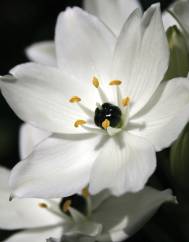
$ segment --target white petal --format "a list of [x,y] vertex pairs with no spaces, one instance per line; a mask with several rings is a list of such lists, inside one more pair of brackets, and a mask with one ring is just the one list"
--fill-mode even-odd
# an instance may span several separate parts
[[111,194],[110,194],[109,190],[105,190],[95,195],[91,196],[92,210],[94,210],[98,208],[102,202],[108,198]]
[[84,6],[85,10],[103,20],[104,23],[117,35],[119,34],[122,27],[125,21],[134,10],[141,7],[139,3],[139,1],[135,0],[98,0],[93,1],[89,0],[85,0],[84,2]]
[[154,146],[157,151],[158,151],[171,145],[171,144],[178,136],[188,121],[189,119],[189,80],[186,78],[177,78],[171,80],[167,82],[163,82],[160,86],[157,91],[143,110],[135,117],[134,122],[145,125],[142,129],[135,130],[130,131],[137,135],[144,137],[150,141]]
[[44,226],[55,225],[61,221],[60,218],[43,208],[39,208],[39,203],[43,202],[39,199],[14,199],[13,201],[9,202],[10,192],[10,190],[8,186],[8,181],[10,173],[10,171],[4,168],[0,167],[0,212],[1,216],[0,223],[0,228],[3,229],[15,229],[32,228]]
[[27,122],[43,129],[45,129],[51,132],[66,133],[82,133],[88,131],[81,128],[75,128],[74,123],[76,119],[88,119],[88,116],[81,110],[77,104],[68,102],[72,96],[79,96],[82,100],[86,98],[86,102],[88,102],[88,108],[92,103],[90,100],[96,101],[93,94],[96,95],[95,89],[91,94],[86,84],[80,85],[81,84],[76,85],[76,81],[56,68],[32,63],[16,66],[11,72],[17,79],[13,81],[1,78],[0,83],[0,87],[3,95],[11,107],[20,118]]
[[132,13],[125,24],[118,40],[114,61],[114,66],[113,79],[123,80],[123,96],[130,96],[132,103],[130,112],[135,113],[143,107],[153,94],[163,78],[168,66],[169,56],[169,52],[167,40],[163,27],[159,5],[152,5],[144,14],[143,18],[141,19],[139,10]]
[[21,125],[19,136],[19,143],[20,155],[21,159],[24,159],[33,151],[34,147],[49,136],[50,136],[50,133],[46,131],[39,129],[29,124],[25,123],[26,124]]
[[44,42],[40,42],[33,44],[26,49],[26,54],[29,59],[30,60],[35,62],[38,63],[51,66],[56,66],[57,64],[55,50],[55,46],[53,41],[42,41]]
[[98,209],[94,211],[93,216],[93,220],[99,223],[103,224],[104,233],[110,233],[111,237],[114,241],[123,241],[119,240],[119,236],[124,236],[125,233],[125,238],[129,237],[139,230],[152,216],[161,205],[162,203],[170,201],[174,202],[175,198],[171,194],[170,190],[159,191],[155,189],[146,186],[143,190],[137,193],[128,193],[118,198],[113,196],[108,199],[104,201]]
[[111,240],[114,242],[120,242],[129,237],[127,235],[123,230],[114,230],[116,231],[111,231],[110,234]]
[[60,137],[53,137],[47,138],[47,140],[41,143],[27,159],[19,163],[12,171],[10,179],[10,185],[15,196],[22,197],[33,197],[52,198],[68,196],[80,191],[88,184],[91,168],[91,167],[99,152],[98,144],[100,139],[98,136],[73,136],[69,135],[66,140],[64,135],[64,139]]
[[108,142],[102,147],[102,151],[97,159],[94,163],[92,170],[89,189],[92,194],[98,193],[100,191],[106,188],[110,188],[114,195],[120,195],[126,192],[130,191],[135,192],[141,190],[154,170],[156,165],[156,160],[154,148],[144,139],[132,135],[127,132],[121,134],[110,138]]
[[59,15],[56,28],[56,33],[55,38],[57,59],[59,67],[65,68],[68,72],[73,74],[78,80],[78,81],[90,83],[94,75],[98,76],[103,81],[108,69],[112,58],[115,41],[114,35],[112,33],[108,28],[95,17],[87,13],[76,7],[74,8],[69,8],[64,12]]
[[53,227],[35,230],[28,230],[21,232],[15,234],[8,238],[5,242],[40,242],[44,242],[50,237],[54,237],[58,238],[61,237],[63,229],[59,226],[54,228]]
[[79,234],[91,236],[96,236],[101,233],[102,229],[102,225],[89,220],[78,211],[73,208],[70,208],[69,210],[73,219],[74,219],[75,225],[72,229],[71,233],[72,232],[74,234]]

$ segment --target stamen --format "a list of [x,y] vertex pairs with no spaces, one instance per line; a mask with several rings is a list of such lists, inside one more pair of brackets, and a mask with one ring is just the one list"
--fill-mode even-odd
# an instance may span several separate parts
[[90,117],[93,116],[93,112],[91,110],[81,103],[80,104],[81,98],[77,96],[74,96],[70,98],[69,101],[71,103],[77,103],[80,108]]
[[130,101],[130,97],[125,97],[127,98],[122,99],[122,104],[124,107],[129,105]]
[[119,80],[113,80],[111,81],[110,81],[109,85],[114,86],[112,85],[118,86],[123,82]]
[[82,112],[83,110],[85,114],[86,113],[90,118],[93,117],[94,113],[93,111],[92,111],[87,107],[83,104],[82,103],[78,103],[78,105],[82,110]]
[[71,206],[72,201],[71,200],[67,200],[67,202],[66,200],[63,206],[63,211],[66,213],[69,209]]
[[101,88],[100,85],[98,78],[94,77],[93,78],[92,82],[93,84],[97,89],[99,93],[99,95],[102,101],[102,103],[109,101],[108,100],[106,95]]
[[86,199],[90,196],[89,192],[88,187],[85,187],[82,191],[82,196]]
[[81,98],[77,96],[74,96],[70,98],[69,102],[73,103],[77,103],[81,101]]
[[47,211],[48,211],[54,214],[62,219],[63,216],[64,219],[68,219],[67,215],[61,212],[59,208],[59,203],[58,201],[48,200],[48,204],[44,202],[38,203],[38,205],[40,208],[47,209]]
[[85,120],[76,120],[74,124],[74,125],[77,129],[78,127],[83,125],[87,123]]
[[105,129],[107,129],[110,125],[110,121],[107,119],[105,119],[102,123],[102,127]]
[[94,76],[92,82],[95,87],[98,88],[99,86],[99,80],[95,77]]
[[45,203],[40,203],[37,205],[41,208],[48,208],[48,205]]

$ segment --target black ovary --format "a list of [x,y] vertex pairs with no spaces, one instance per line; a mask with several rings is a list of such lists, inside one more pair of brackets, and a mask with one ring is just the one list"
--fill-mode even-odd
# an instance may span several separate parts
[[100,108],[98,107],[96,108],[95,113],[94,121],[97,126],[103,128],[102,126],[102,122],[106,119],[108,119],[110,122],[110,126],[113,127],[118,127],[121,121],[121,112],[120,108],[112,104],[108,103],[104,103]]
[[[63,206],[64,204],[67,200],[71,200],[71,207],[72,207],[84,214],[86,214],[87,205],[86,202],[85,198],[82,196],[76,194],[68,197],[66,197],[61,200],[60,206],[61,210],[63,210]],[[70,215],[70,212],[68,211],[65,213],[68,215]]]

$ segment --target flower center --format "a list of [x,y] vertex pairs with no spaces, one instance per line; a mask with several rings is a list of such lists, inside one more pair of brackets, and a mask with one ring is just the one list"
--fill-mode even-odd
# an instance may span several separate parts
[[119,107],[114,105],[110,103],[105,103],[100,106],[96,108],[95,112],[94,121],[97,126],[103,128],[101,129],[105,129],[109,127],[109,126],[114,127],[119,127],[121,124],[121,115],[122,115],[121,111]]
[[79,195],[73,195],[62,199],[61,204],[60,202],[60,206],[61,210],[68,215],[70,215],[69,208],[70,206],[74,208],[84,214],[86,214],[86,201],[84,197]]
[[69,100],[70,103],[76,103],[89,118],[88,120],[78,119],[74,122],[74,126],[77,128],[81,126],[85,129],[89,130],[93,132],[99,132],[99,129],[92,127],[88,126],[88,122],[91,123],[94,121],[95,125],[99,127],[104,131],[100,130],[101,133],[105,134],[104,129],[111,136],[112,136],[120,132],[126,125],[127,124],[129,115],[128,115],[130,103],[131,101],[130,97],[128,96],[123,97],[120,88],[121,83],[122,85],[122,81],[117,79],[113,80],[109,82],[109,85],[115,88],[116,93],[115,93],[117,97],[115,101],[117,105],[110,103],[108,98],[106,94],[101,87],[100,83],[97,77],[93,76],[92,83],[98,92],[100,99],[100,103],[102,103],[103,104],[96,103],[97,107],[94,112],[87,107],[83,104],[81,98],[78,96],[72,96]]

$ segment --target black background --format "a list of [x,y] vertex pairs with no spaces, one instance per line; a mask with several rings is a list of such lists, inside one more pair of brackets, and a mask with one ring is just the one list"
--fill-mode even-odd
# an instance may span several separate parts
[[[72,0],[0,0],[0,75],[7,74],[10,69],[16,65],[27,61],[24,50],[27,46],[37,41],[53,39],[56,20],[56,18],[59,12],[64,10],[68,6],[74,6],[72,5],[82,6],[82,1]],[[21,122],[12,111],[6,103],[0,93],[0,164],[10,168],[17,163],[19,159],[18,150],[18,132]],[[149,233],[145,231],[145,227],[142,232],[138,233],[128,241],[136,242],[141,241],[147,242],[149,241],[156,241],[155,238],[152,240],[145,235]],[[158,1],[143,0],[142,3],[144,9],[148,7],[151,4]],[[172,2],[169,0],[163,0],[161,4],[163,10]],[[2,240],[1,236],[2,232],[0,232],[0,241]]]

